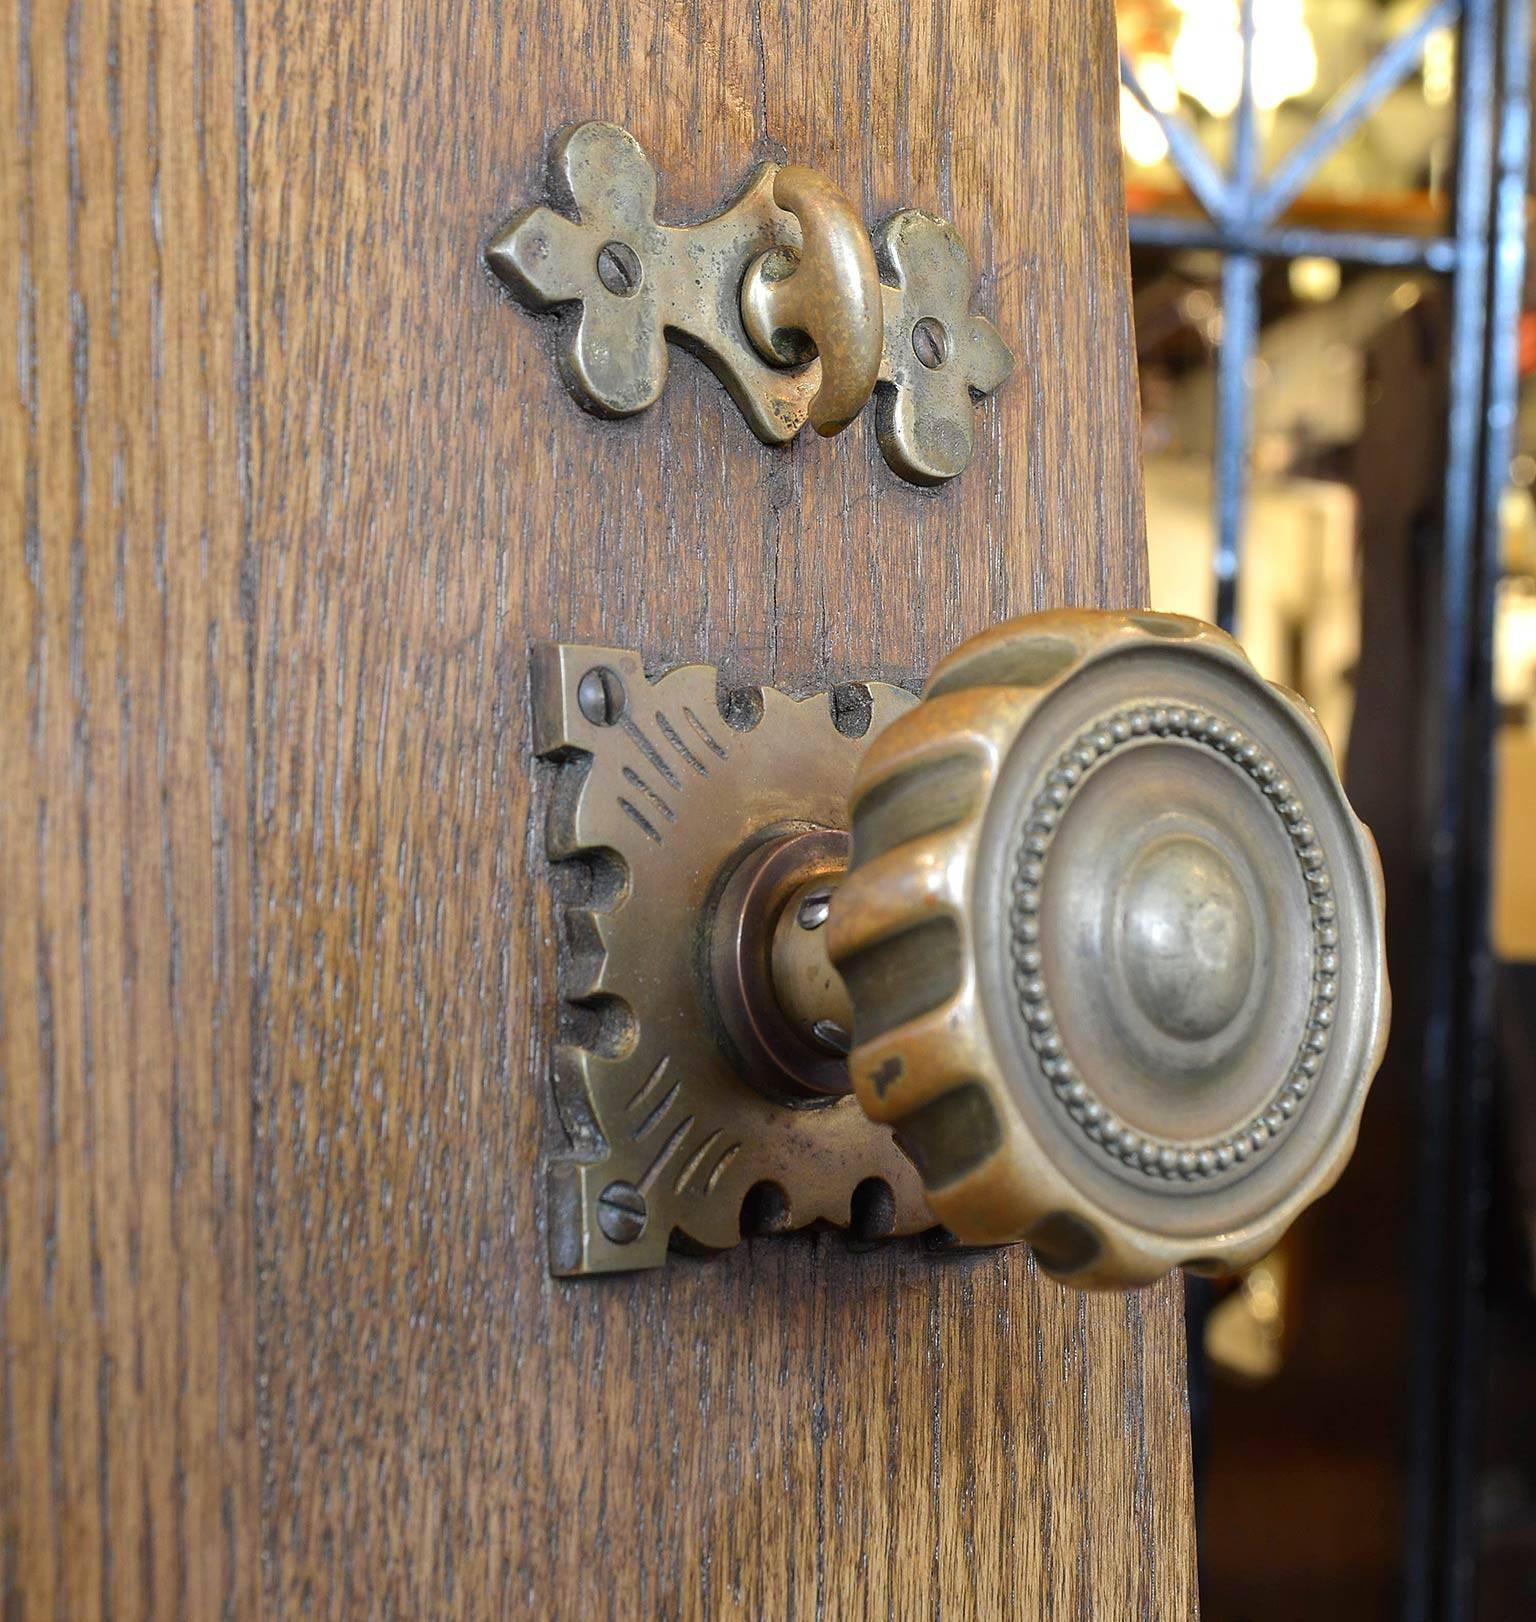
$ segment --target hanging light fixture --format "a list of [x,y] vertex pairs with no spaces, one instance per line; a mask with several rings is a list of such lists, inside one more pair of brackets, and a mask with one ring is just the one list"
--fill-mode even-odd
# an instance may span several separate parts
[[[1242,85],[1242,39],[1238,0],[1174,0],[1181,18],[1169,61],[1179,90],[1205,107],[1214,117],[1227,117],[1236,108]],[[1253,90],[1257,107],[1271,111],[1283,102],[1306,94],[1317,83],[1318,61],[1315,42],[1305,18],[1302,0],[1254,0]]]

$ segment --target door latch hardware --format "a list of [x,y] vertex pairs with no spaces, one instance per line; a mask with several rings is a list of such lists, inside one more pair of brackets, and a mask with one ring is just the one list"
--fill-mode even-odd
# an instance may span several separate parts
[[568,389],[584,408],[602,417],[629,417],[656,402],[666,382],[669,337],[699,356],[723,382],[755,434],[770,446],[788,443],[807,421],[824,436],[840,432],[876,397],[876,433],[889,466],[911,483],[938,485],[962,472],[974,450],[974,407],[1008,377],[1014,358],[990,321],[970,310],[976,283],[967,252],[951,225],[917,209],[900,210],[868,235],[852,203],[823,175],[799,165],[760,164],[734,202],[698,225],[668,226],[655,221],[656,173],[634,137],[612,124],[588,121],[564,133],[551,152],[548,202],[521,209],[493,238],[485,251],[489,266],[519,301],[533,310],[574,312],[560,340],[559,365]]
[[778,247],[758,256],[747,269],[739,300],[747,332],[758,353],[772,365],[794,366],[819,357],[820,387],[807,406],[808,421],[826,438],[846,428],[866,405],[879,378],[883,339],[883,307],[873,246],[848,198],[816,170],[794,164],[778,170],[773,179],[773,203],[800,221],[803,246],[798,255],[789,247]]
[[1139,1285],[1178,1265],[1219,1272],[1260,1257],[1346,1162],[1388,1028],[1380,872],[1371,838],[1349,809],[1326,738],[1301,700],[1263,679],[1230,636],[1190,618],[1148,613],[1064,611],[1018,619],[975,638],[936,667],[922,699],[873,683],[798,701],[770,690],[720,706],[712,667],[691,665],[649,682],[636,655],[589,647],[543,647],[533,663],[539,752],[566,761],[553,797],[548,850],[579,865],[584,885],[567,912],[564,993],[573,1021],[557,1062],[557,1090],[575,1154],[554,1164],[551,1232],[556,1272],[658,1265],[674,1231],[701,1246],[728,1246],[767,1190],[780,1226],[850,1222],[875,1190],[881,1233],[912,1233],[938,1220],[965,1244],[1031,1243],[1046,1270],[1082,1286]]

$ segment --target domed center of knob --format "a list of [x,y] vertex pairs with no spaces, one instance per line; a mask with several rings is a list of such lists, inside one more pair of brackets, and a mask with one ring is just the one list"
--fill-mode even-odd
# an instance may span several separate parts
[[1228,1026],[1240,1010],[1252,981],[1255,957],[1255,925],[1250,904],[1230,865],[1218,850],[1202,839],[1181,834],[1156,841],[1138,856],[1122,890],[1122,959],[1132,992],[1146,1016],[1167,1035],[1188,1041],[1210,1038]]

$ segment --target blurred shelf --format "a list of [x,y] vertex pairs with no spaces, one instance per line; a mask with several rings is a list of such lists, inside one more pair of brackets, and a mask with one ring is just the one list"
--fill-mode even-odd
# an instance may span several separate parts
[[[1425,190],[1406,190],[1394,192],[1363,194],[1312,191],[1305,193],[1280,218],[1278,225],[1340,230],[1367,231],[1432,238],[1447,230],[1446,201]],[[1183,183],[1164,184],[1131,178],[1126,183],[1127,205],[1131,214],[1204,220],[1207,215]]]

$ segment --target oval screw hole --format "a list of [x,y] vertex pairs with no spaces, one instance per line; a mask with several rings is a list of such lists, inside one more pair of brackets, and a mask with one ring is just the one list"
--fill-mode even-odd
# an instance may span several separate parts
[[722,717],[734,731],[748,731],[757,726],[761,720],[764,712],[764,699],[760,688],[748,687],[728,691],[718,696],[718,702]]
[[852,1193],[849,1232],[856,1241],[871,1241],[889,1238],[895,1229],[896,1207],[893,1191],[887,1182],[879,1177],[869,1177],[860,1182]]
[[831,697],[833,724],[844,737],[857,738],[865,736],[872,721],[873,697],[868,686],[862,683],[846,683],[833,688]]

